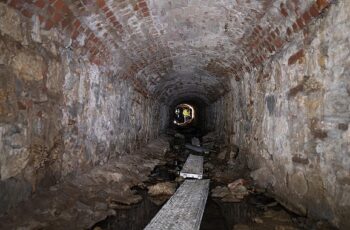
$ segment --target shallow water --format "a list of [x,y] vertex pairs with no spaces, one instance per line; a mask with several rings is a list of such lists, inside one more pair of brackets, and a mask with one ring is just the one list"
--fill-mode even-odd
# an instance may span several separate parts
[[[251,223],[253,215],[262,211],[262,207],[266,204],[274,202],[272,198],[267,197],[262,194],[251,194],[239,203],[227,203],[216,199],[212,199],[209,194],[200,229],[203,230],[232,230],[234,225],[238,223],[243,224],[247,224]],[[140,203],[115,210],[117,215],[109,217],[93,226],[91,229],[98,227],[105,230],[142,230],[151,220],[161,208],[162,205],[157,205],[153,202],[154,198],[149,197],[146,189],[142,189],[135,187],[136,191],[144,198]],[[159,165],[155,167],[145,185],[149,185],[166,181],[174,181],[178,175],[178,171],[182,166],[188,154],[183,152],[181,154],[171,155],[167,157],[168,161],[165,165]],[[219,185],[223,186],[224,184],[212,181],[211,184],[211,189]]]
[[[208,197],[208,198],[200,229],[203,230],[231,230],[234,224],[239,223],[248,223],[254,213],[258,211],[255,205],[251,204],[247,201],[236,203],[225,203]],[[140,203],[125,207],[125,209],[116,209],[116,215],[109,217],[93,226],[91,229],[98,227],[107,230],[140,230],[144,228],[156,214],[160,210],[161,206],[153,203],[150,198],[145,193],[144,198]]]
[[155,205],[146,195],[143,200],[139,203],[134,205],[129,206],[125,206],[125,209],[116,209],[116,216],[111,216],[102,221],[101,221],[94,225],[91,229],[98,227],[102,229],[109,230],[139,230],[143,229],[156,214],[162,206]]

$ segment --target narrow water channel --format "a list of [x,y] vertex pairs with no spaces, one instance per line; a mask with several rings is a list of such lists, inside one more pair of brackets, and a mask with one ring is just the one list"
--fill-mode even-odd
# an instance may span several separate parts
[[[266,195],[266,193],[250,192],[250,194],[237,202],[224,202],[220,199],[214,198],[209,194],[202,220],[200,230],[221,230],[244,229],[332,229],[328,227],[320,228],[313,222],[309,222],[305,217],[301,217],[287,211],[271,197]],[[179,178],[179,172],[190,152],[173,147],[171,152],[167,153],[166,159],[166,163],[156,166],[143,186],[134,188],[143,198],[138,204],[127,206],[122,206],[115,210],[115,215],[109,217],[97,223],[90,230],[143,230],[146,226],[157,213],[169,197],[153,197],[148,194],[146,187],[152,185],[163,182],[170,182],[175,183],[179,186],[182,182]],[[210,178],[212,174],[207,171],[203,177],[211,179],[210,186],[210,191],[219,186],[225,186],[228,184],[214,178]],[[209,156],[206,156],[207,162],[211,162],[216,170],[222,166],[220,162]],[[245,174],[238,171],[236,177]],[[173,145],[179,144],[175,140]],[[237,226],[243,226],[243,228],[237,228]],[[196,154],[192,151],[191,154]],[[251,188],[251,191],[255,190]]]

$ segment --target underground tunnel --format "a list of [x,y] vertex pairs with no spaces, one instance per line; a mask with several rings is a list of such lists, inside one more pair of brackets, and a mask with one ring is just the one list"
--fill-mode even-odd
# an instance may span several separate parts
[[204,161],[204,180],[210,180],[208,196],[203,215],[199,217],[200,229],[275,229],[350,229],[350,1],[346,0],[163,0],[0,0],[0,229],[143,229],[186,182],[180,172],[189,156],[200,156]]

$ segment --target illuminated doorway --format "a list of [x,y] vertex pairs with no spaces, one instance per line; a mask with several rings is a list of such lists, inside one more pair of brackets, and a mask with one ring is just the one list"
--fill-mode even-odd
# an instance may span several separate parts
[[174,120],[174,124],[180,126],[185,126],[191,123],[195,118],[195,109],[191,105],[183,103],[176,106],[175,109],[174,114],[175,112]]

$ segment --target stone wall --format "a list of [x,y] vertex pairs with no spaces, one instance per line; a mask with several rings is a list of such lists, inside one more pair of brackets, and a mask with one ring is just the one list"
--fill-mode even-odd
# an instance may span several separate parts
[[350,212],[350,131],[349,127],[350,117],[350,43],[348,31],[350,30],[350,1],[339,1],[322,14],[320,18],[297,34],[283,50],[277,53],[261,67],[257,67],[252,71],[244,75],[240,81],[231,80],[232,91],[223,98],[215,103],[212,108],[216,122],[217,129],[222,130],[221,135],[226,138],[226,142],[239,145],[247,156],[250,168],[254,170],[251,175],[260,186],[267,188],[288,208],[300,214],[327,220],[342,229],[348,229]]
[[158,103],[145,97],[133,89],[131,84],[116,77],[116,73],[84,54],[83,47],[72,48],[70,37],[54,28],[45,30],[40,27],[37,15],[26,19],[16,10],[0,2],[0,188],[0,214],[20,201],[29,197],[37,186],[47,186],[55,183],[65,176],[86,170],[97,164],[105,164],[110,158],[114,158],[126,153],[130,153],[144,143],[157,136],[158,132],[159,108]]

